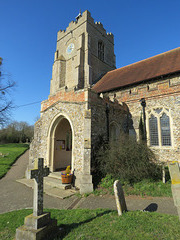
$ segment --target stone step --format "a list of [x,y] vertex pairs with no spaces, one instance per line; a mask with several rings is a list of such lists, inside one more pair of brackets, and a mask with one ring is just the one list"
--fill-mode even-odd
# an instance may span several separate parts
[[52,172],[47,176],[49,177],[57,179],[61,179],[61,171],[57,171],[59,172]]
[[67,189],[71,189],[71,184],[62,184],[61,177],[57,178],[51,177],[49,176],[44,178],[44,182],[45,186],[47,185],[51,187],[62,189],[66,190]]
[[[65,191],[66,184],[65,186],[65,184],[61,184],[61,180],[60,183],[58,181],[58,188],[57,185],[51,185],[53,186],[44,183],[44,192],[48,195],[62,199],[64,199],[73,195],[77,193],[78,191],[74,189],[67,189],[67,187]],[[22,178],[24,179],[20,179],[16,180],[16,181],[25,185],[29,187],[34,188],[34,179],[30,179]],[[59,187],[60,184],[62,188]],[[48,180],[47,181],[48,183]]]

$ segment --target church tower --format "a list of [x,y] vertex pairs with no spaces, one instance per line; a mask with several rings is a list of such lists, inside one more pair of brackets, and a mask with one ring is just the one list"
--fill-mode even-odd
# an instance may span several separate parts
[[115,69],[114,41],[114,37],[112,33],[107,33],[100,22],[94,22],[94,20],[91,16],[90,12],[86,11],[81,15],[81,13],[76,17],[76,21],[72,21],[66,29],[65,31],[59,31],[57,35],[57,45],[54,60],[51,83],[50,91],[50,95],[54,95],[60,90],[64,89],[68,90],[73,89],[77,90],[92,86],[95,83],[107,72],[111,70]]
[[90,87],[97,82],[104,74],[111,70],[115,69],[114,40],[113,34],[107,33],[100,22],[95,22],[91,16],[90,12],[86,11],[77,16],[75,21],[71,22],[65,31],[59,31],[57,35],[57,45],[55,53],[50,90],[50,94],[47,99],[41,103],[41,118],[36,122],[34,130],[34,138],[31,144],[29,162],[27,173],[28,178],[29,169],[34,168],[34,159],[39,157],[44,158],[45,165],[49,167],[52,173],[66,169],[69,165],[74,175],[75,182],[75,186],[80,189],[81,193],[93,192],[91,165],[91,148],[95,145],[95,141],[98,134],[106,134],[106,102],[96,93]]

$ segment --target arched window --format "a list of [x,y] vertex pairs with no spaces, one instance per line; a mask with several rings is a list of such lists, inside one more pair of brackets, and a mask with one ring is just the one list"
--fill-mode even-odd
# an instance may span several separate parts
[[99,41],[98,44],[98,58],[102,61],[104,61],[104,45],[102,41]]
[[167,113],[163,113],[161,117],[160,118],[161,134],[161,141],[163,146],[171,146],[171,141],[170,126],[169,117],[165,114]]
[[150,146],[171,146],[172,144],[171,134],[170,123],[170,113],[168,109],[166,108],[156,108],[158,109],[154,109],[148,112],[148,120],[147,125],[148,123],[148,130],[147,128],[148,133]]
[[157,119],[154,115],[151,115],[150,119],[149,117],[149,126],[150,138],[150,142],[151,146],[157,146],[159,145],[158,132],[158,126]]

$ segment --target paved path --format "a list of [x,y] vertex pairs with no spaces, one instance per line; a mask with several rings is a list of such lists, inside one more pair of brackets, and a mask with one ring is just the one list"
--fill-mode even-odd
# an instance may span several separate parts
[[[19,158],[9,171],[5,177],[0,180],[0,187],[1,191],[0,198],[0,213],[2,213],[18,209],[27,208],[32,208],[33,198],[33,192],[32,188],[26,186],[16,181],[23,178],[28,162],[28,151]],[[77,208],[90,208],[88,209],[103,208],[116,209],[115,201],[114,196],[97,196],[91,195],[88,197],[79,199],[76,195],[65,199],[61,199],[44,194],[44,207],[47,208],[68,209]],[[129,211],[136,210],[144,210],[156,211],[162,213],[177,215],[177,211],[172,198],[152,198],[154,197],[143,198],[134,196],[126,197],[127,207]]]
[[[138,196],[127,196],[126,199],[127,208],[129,211],[142,210],[154,212],[155,211],[161,213],[171,214],[174,215],[178,215],[177,210],[175,206],[172,198],[168,198],[152,197],[142,198]],[[110,209],[117,210],[115,202],[114,196],[103,196],[99,197],[92,195],[91,195],[87,198],[82,198],[77,204],[74,208],[86,208],[90,209],[101,208],[106,208]]]
[[[0,192],[1,190],[0,199],[0,213],[2,213],[18,209],[27,208],[32,208],[33,202],[33,192],[32,188],[30,188],[18,182],[16,182],[17,179],[21,179],[24,177],[25,171],[27,167],[28,161],[29,151],[25,151],[27,152],[21,156],[11,168],[8,172],[5,177],[0,180]],[[44,197],[44,207],[46,208],[50,208],[65,209],[70,208],[72,204],[77,198],[76,196],[73,196],[64,200],[49,196],[45,194]]]

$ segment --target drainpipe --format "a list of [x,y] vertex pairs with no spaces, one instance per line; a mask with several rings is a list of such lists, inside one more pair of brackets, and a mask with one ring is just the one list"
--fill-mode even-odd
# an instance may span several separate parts
[[144,139],[146,142],[147,137],[146,136],[146,116],[145,111],[146,103],[145,98],[141,98],[141,100],[140,100],[143,111],[143,116],[144,130]]
[[107,135],[107,140],[109,143],[109,104],[106,103],[106,121],[107,119],[106,123]]

